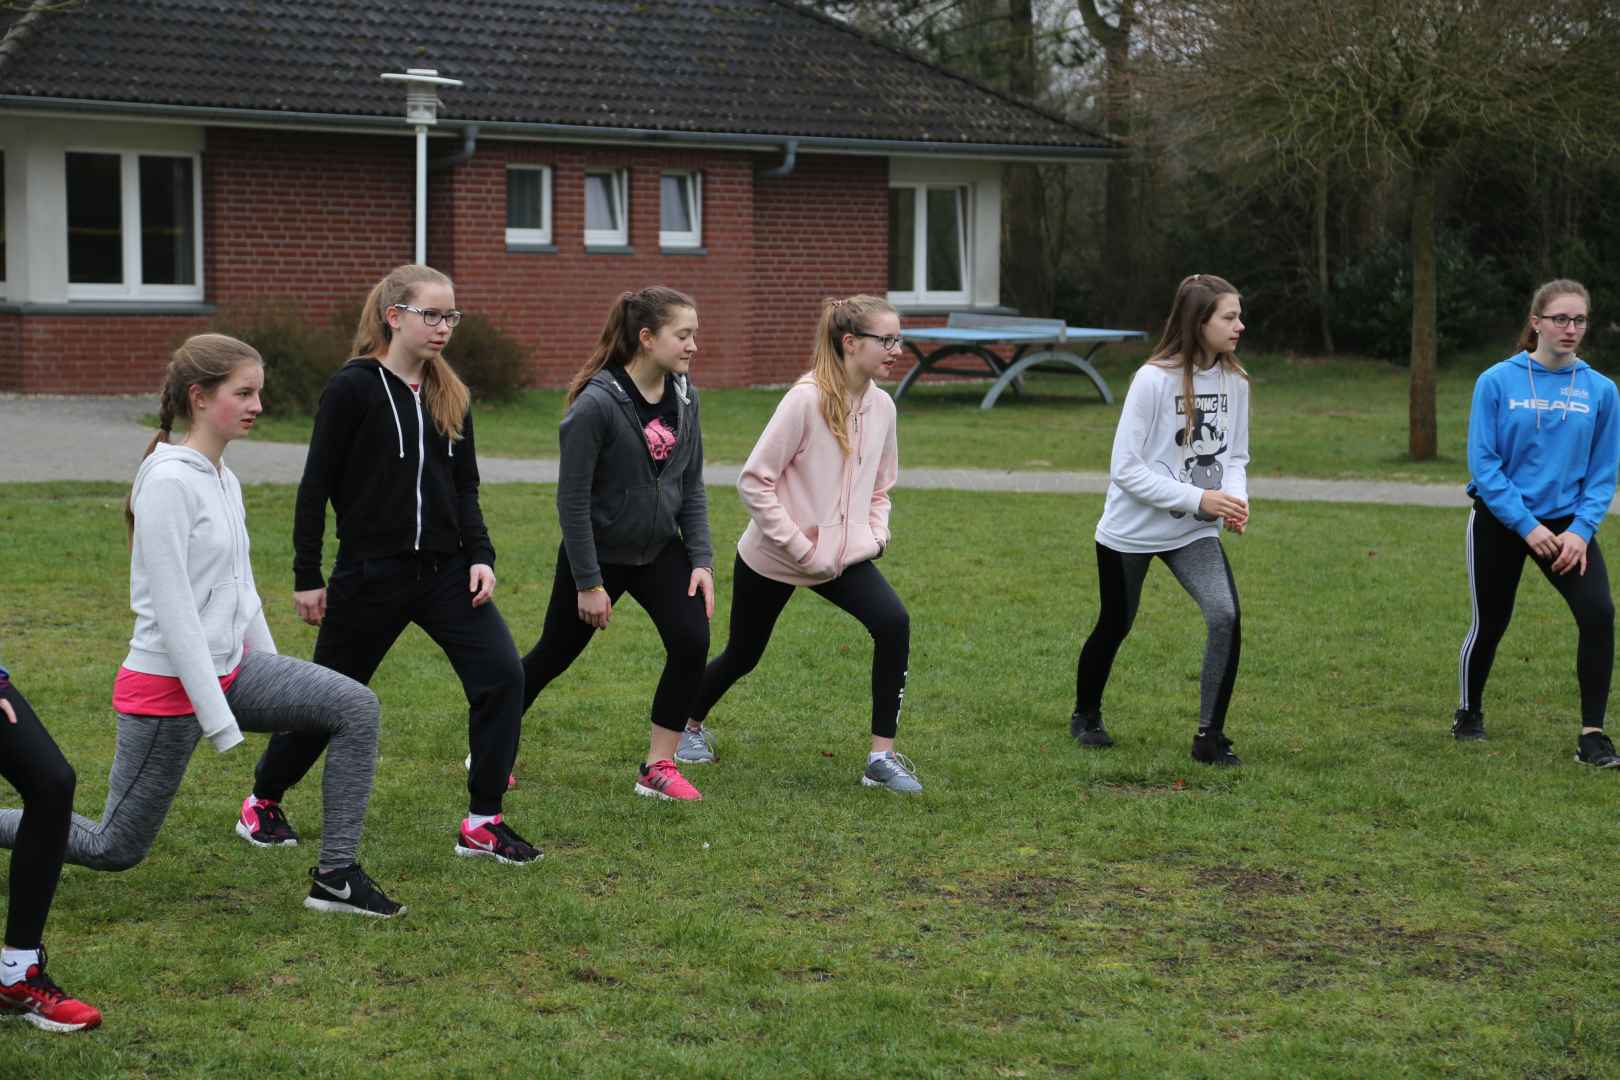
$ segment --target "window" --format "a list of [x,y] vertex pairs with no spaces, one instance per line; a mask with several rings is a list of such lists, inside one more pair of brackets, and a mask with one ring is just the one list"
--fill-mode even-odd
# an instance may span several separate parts
[[506,168],[506,241],[508,245],[541,244],[551,244],[551,169],[544,166],[513,166]]
[[628,218],[628,171],[622,169],[607,171],[588,171],[585,175],[586,219],[584,241],[586,246],[626,246],[629,241]]
[[661,207],[660,246],[666,248],[698,248],[701,244],[701,174],[696,172],[671,172],[661,176]]
[[964,303],[970,301],[969,274],[969,212],[972,194],[967,186],[914,185],[890,187],[889,224],[889,299],[901,302]]
[[201,266],[200,172],[196,155],[143,154],[130,152],[69,152],[65,155],[68,257],[68,294],[70,299],[122,299],[133,298],[201,300]]

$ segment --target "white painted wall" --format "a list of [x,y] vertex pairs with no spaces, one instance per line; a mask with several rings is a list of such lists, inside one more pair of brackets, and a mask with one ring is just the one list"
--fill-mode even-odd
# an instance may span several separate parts
[[66,303],[68,298],[65,168],[65,154],[68,150],[185,152],[200,153],[204,147],[204,130],[197,126],[20,115],[0,115],[0,146],[5,153],[7,259],[5,300],[14,303]]

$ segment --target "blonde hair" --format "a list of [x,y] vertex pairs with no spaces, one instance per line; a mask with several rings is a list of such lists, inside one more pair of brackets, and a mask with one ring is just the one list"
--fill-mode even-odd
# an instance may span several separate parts
[[845,455],[849,455],[853,448],[847,428],[851,405],[849,401],[842,340],[845,335],[867,333],[870,318],[881,313],[896,313],[896,309],[885,299],[861,293],[845,299],[824,299],[816,331],[810,373],[819,391],[821,413]]
[[[1224,279],[1213,275],[1195,274],[1183,279],[1179,284],[1161,338],[1146,362],[1168,369],[1180,369],[1182,373],[1182,394],[1186,418],[1185,439],[1191,440],[1196,422],[1194,379],[1198,361],[1204,354],[1201,329],[1213,315],[1220,300],[1226,296],[1241,296],[1236,288]],[[1222,351],[1215,354],[1212,366],[1220,367],[1247,380],[1249,376],[1233,352]]]
[[[204,333],[187,338],[173,353],[165,370],[159,398],[159,428],[149,442],[142,456],[142,460],[151,455],[159,443],[171,443],[174,423],[179,419],[191,420],[191,389],[195,386],[210,396],[240,367],[249,363],[262,365],[263,361],[257,350],[236,338],[216,333]],[[131,493],[125,499],[124,512],[129,539],[133,541],[134,519]]]
[[569,385],[566,403],[571,405],[596,373],[609,365],[627,366],[640,349],[639,333],[645,329],[655,334],[674,318],[673,310],[679,308],[696,309],[695,301],[687,294],[666,286],[648,286],[636,291],[624,291],[614,301],[595,348],[586,363],[576,372]]
[[1591,303],[1590,296],[1584,285],[1571,279],[1554,279],[1541,285],[1533,295],[1524,327],[1519,338],[1519,347],[1526,351],[1532,351],[1538,347],[1539,337],[1529,316],[1539,316],[1546,305],[1561,296],[1572,295],[1580,297],[1590,313]]
[[[351,355],[383,358],[393,337],[385,314],[396,305],[411,303],[418,288],[428,283],[454,288],[451,278],[433,268],[419,264],[405,264],[395,268],[373,287],[365,302],[351,347]],[[462,427],[470,402],[470,391],[442,354],[435,354],[423,370],[422,397],[437,430],[443,435],[454,440],[462,439]]]

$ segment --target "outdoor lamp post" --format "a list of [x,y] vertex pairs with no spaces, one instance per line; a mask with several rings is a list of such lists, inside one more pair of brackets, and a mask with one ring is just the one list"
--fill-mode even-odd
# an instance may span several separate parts
[[439,76],[436,69],[409,68],[405,73],[382,73],[381,78],[385,81],[406,83],[406,121],[415,125],[416,158],[415,185],[416,207],[415,230],[415,263],[426,263],[427,167],[427,132],[437,121],[437,109],[441,103],[435,89],[441,86],[461,86],[463,81]]

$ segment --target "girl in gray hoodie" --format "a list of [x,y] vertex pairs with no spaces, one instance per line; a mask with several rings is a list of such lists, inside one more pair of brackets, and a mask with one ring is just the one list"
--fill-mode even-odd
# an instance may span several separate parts
[[572,664],[597,630],[607,629],[617,600],[628,591],[651,617],[667,650],[666,662],[652,702],[649,748],[633,789],[638,795],[694,802],[702,796],[678,771],[674,757],[705,667],[714,602],[713,556],[708,523],[698,398],[687,377],[696,348],[697,314],[693,299],[675,290],[656,286],[622,294],[614,304],[595,351],[573,380],[561,426],[557,505],[562,534],[553,589],[539,642],[523,659],[525,712],[545,687]]
[[[229,442],[248,433],[261,409],[262,360],[252,347],[222,334],[192,336],[176,350],[166,372],[160,407],[160,430],[148,447],[125,507],[131,546],[131,605],[136,619],[128,653],[114,683],[117,740],[105,811],[99,823],[74,815],[66,850],[67,862],[112,872],[133,867],[147,854],[165,818],[198,740],[204,736],[223,753],[244,741],[241,732],[319,732],[332,738],[324,784],[324,832],[306,908],[387,918],[404,911],[372,882],[355,859],[376,762],[379,706],[371,690],[336,672],[277,653],[255,585],[241,487],[221,457]],[[13,846],[22,813],[4,809],[0,814],[0,846]],[[169,441],[175,419],[189,421],[180,443]]]

